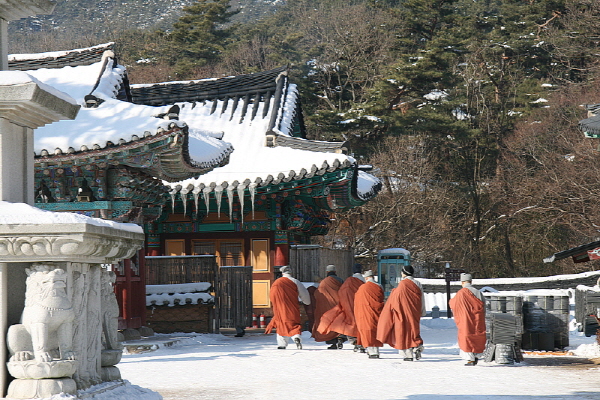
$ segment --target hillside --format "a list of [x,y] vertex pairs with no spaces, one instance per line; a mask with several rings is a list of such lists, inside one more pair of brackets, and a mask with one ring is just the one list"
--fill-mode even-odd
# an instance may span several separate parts
[[[37,32],[60,31],[71,31],[81,35],[100,35],[113,31],[135,27],[142,29],[169,29],[180,16],[184,7],[195,2],[194,0],[58,0],[53,15],[42,15],[11,22],[9,26],[9,32],[30,34]],[[231,0],[231,8],[241,10],[233,19],[234,22],[249,22],[275,11],[277,6],[283,4],[285,0]]]

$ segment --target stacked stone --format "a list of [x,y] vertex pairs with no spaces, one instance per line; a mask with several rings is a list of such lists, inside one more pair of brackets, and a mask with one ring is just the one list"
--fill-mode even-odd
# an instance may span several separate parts
[[525,333],[523,347],[526,349],[552,351],[556,349],[563,349],[569,345],[569,297],[566,295],[531,295],[525,294],[523,301],[523,312]]

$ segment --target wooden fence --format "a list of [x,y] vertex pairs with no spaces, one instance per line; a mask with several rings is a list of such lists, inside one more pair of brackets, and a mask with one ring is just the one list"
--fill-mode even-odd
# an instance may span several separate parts
[[218,269],[215,255],[195,255],[193,256],[146,256],[146,285],[173,284],[203,282],[209,282],[215,286]]
[[146,284],[150,285],[210,282],[215,292],[215,311],[214,315],[216,328],[244,328],[251,325],[252,307],[252,267],[242,266],[243,267],[217,266],[216,257],[212,255],[196,255],[192,256],[146,256]]
[[296,278],[303,282],[318,282],[326,276],[326,266],[331,264],[336,265],[337,275],[343,279],[352,275],[352,268],[354,264],[354,255],[352,249],[330,249],[317,245],[295,245],[290,247],[289,259],[289,263],[294,273]]

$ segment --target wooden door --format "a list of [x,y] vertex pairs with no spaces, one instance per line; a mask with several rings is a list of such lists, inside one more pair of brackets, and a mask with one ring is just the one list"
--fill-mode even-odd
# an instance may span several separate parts
[[172,256],[176,256],[185,255],[185,240],[181,239],[173,239],[169,240],[165,240],[165,255]]

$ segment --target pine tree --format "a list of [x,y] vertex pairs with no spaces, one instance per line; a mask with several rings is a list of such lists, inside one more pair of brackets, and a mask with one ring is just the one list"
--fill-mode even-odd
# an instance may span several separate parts
[[180,74],[185,74],[190,72],[192,68],[199,67],[218,60],[227,45],[232,29],[226,26],[230,19],[237,12],[229,11],[229,0],[198,0],[197,2],[183,9],[184,14],[174,25],[170,37],[173,43],[174,57],[177,57],[177,64]]

